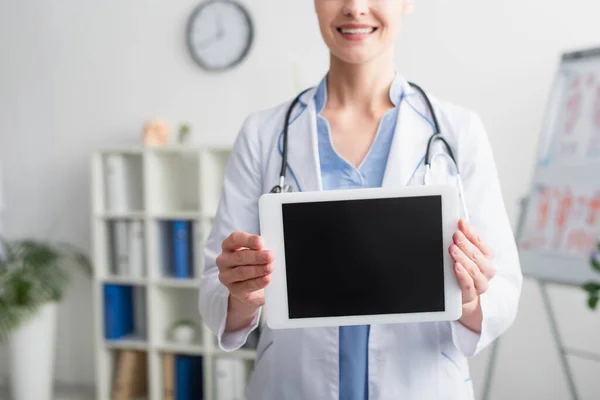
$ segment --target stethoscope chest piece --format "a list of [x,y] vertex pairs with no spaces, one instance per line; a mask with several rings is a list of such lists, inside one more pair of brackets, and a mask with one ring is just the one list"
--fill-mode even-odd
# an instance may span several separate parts
[[293,190],[291,186],[286,184],[282,186],[278,185],[272,188],[270,193],[288,193],[293,192]]
[[277,185],[272,188],[270,193],[288,193],[293,192],[291,185],[287,184],[284,183],[285,178],[284,176],[280,176],[280,178],[279,185]]

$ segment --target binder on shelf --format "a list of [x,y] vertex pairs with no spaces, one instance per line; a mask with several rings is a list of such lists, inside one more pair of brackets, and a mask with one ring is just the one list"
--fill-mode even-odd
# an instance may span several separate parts
[[139,209],[142,205],[143,201],[142,178],[142,163],[140,158],[129,155],[117,153],[105,154],[104,159],[105,201],[105,210],[110,212],[123,213]]
[[203,397],[203,385],[202,358],[199,356],[177,355],[175,357],[175,400],[201,400]]
[[195,235],[193,231],[194,225],[193,221],[181,219],[171,220],[167,219],[157,221],[159,246],[159,257],[161,265],[162,276],[180,279],[190,279],[195,277],[194,266],[195,251],[194,246],[194,237]]
[[134,332],[136,337],[143,338],[147,338],[147,325],[146,292],[143,290],[134,290],[133,296],[133,300],[134,306],[133,305],[134,315],[133,319],[134,327]]
[[163,276],[170,277],[174,276],[173,259],[172,255],[173,253],[173,243],[172,239],[170,221],[166,220],[159,220],[157,223],[158,228],[159,242],[159,257],[161,265],[161,271]]
[[117,275],[121,276],[125,276],[129,275],[129,231],[128,222],[125,220],[116,220],[112,222],[112,232],[111,249],[113,264],[112,272]]
[[129,276],[137,278],[142,278],[145,274],[144,242],[144,229],[143,222],[138,220],[133,220],[129,222],[128,237],[128,266]]
[[107,154],[105,158],[106,190],[106,199],[107,205],[106,209],[113,212],[124,212],[128,211],[130,204],[130,199],[128,199],[129,192],[128,187],[129,183],[125,156],[121,154]]
[[112,393],[113,393],[112,400],[129,400],[133,398],[137,398],[148,395],[147,355],[141,351],[121,350],[119,354],[114,381]]
[[167,353],[162,355],[162,359],[163,387],[163,400],[175,400],[175,354]]
[[191,369],[191,361],[189,358],[182,356],[176,356],[176,377],[175,379],[176,387],[175,391],[176,395],[176,400],[193,400],[191,389],[191,381],[193,377]]
[[175,276],[177,278],[191,278],[192,249],[192,243],[191,239],[192,235],[190,227],[190,222],[185,220],[174,220],[172,223],[173,257],[173,261]]
[[104,284],[104,322],[105,338],[108,340],[114,340],[119,339],[134,332],[134,314],[133,287],[129,286],[109,284]]

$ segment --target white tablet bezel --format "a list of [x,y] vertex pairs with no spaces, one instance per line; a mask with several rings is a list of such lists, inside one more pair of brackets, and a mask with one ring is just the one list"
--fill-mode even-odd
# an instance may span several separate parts
[[[460,288],[453,270],[453,261],[447,250],[453,242],[452,236],[458,228],[459,210],[458,191],[454,185],[429,185],[425,186],[411,186],[394,188],[357,189],[269,194],[262,195],[259,200],[260,231],[266,248],[274,252],[274,268],[269,285],[265,289],[265,301],[264,312],[267,324],[274,329],[319,327],[416,322],[449,321],[459,319],[462,313],[462,300]],[[445,311],[395,314],[325,317],[290,319],[288,313],[287,284],[285,264],[285,250],[283,233],[282,204],[292,203],[401,197],[413,197],[415,196],[441,196],[442,210],[442,230],[443,238]]]

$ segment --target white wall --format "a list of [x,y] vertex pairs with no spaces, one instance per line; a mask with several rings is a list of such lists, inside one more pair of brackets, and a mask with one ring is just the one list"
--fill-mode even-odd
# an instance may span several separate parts
[[[311,1],[246,0],[256,21],[256,42],[248,60],[236,70],[223,74],[208,74],[196,68],[186,53],[183,35],[186,19],[197,1],[87,1],[65,0],[58,2],[6,0],[0,3],[0,153],[4,166],[7,211],[4,225],[10,235],[44,235],[69,240],[89,250],[89,155],[98,146],[139,143],[142,123],[151,116],[162,116],[174,124],[190,120],[200,142],[231,143],[247,113],[286,100],[296,93],[292,70],[295,62],[303,72],[301,86],[313,85],[327,69],[327,54],[319,35]],[[494,149],[509,213],[514,220],[517,216],[517,199],[527,191],[546,99],[561,50],[600,45],[597,17],[600,4],[586,0],[559,1],[525,0],[486,1],[466,0],[459,2],[417,2],[415,13],[407,19],[397,58],[400,72],[440,96],[477,110],[487,125]],[[520,315],[502,343],[493,394],[495,399],[514,398],[564,399],[568,396],[536,285],[526,280]],[[79,273],[65,303],[61,307],[57,367],[57,378],[64,382],[92,382],[94,378],[91,322],[90,283]],[[560,288],[551,290],[568,343],[600,352],[600,344],[594,340],[600,327],[600,315],[586,312],[584,295],[577,290]],[[577,360],[573,362],[584,399],[596,398],[600,388],[597,378],[600,366]],[[480,392],[488,351],[471,361],[476,389]],[[0,375],[7,372],[5,353],[0,350]]]

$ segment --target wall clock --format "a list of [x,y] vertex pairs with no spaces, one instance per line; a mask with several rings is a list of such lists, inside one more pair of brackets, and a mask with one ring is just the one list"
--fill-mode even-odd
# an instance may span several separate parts
[[247,55],[253,43],[254,33],[253,23],[248,11],[242,4],[235,0],[207,0],[196,7],[190,16],[187,27],[186,38],[188,49],[194,61],[205,70],[220,71],[230,69],[239,64]]

